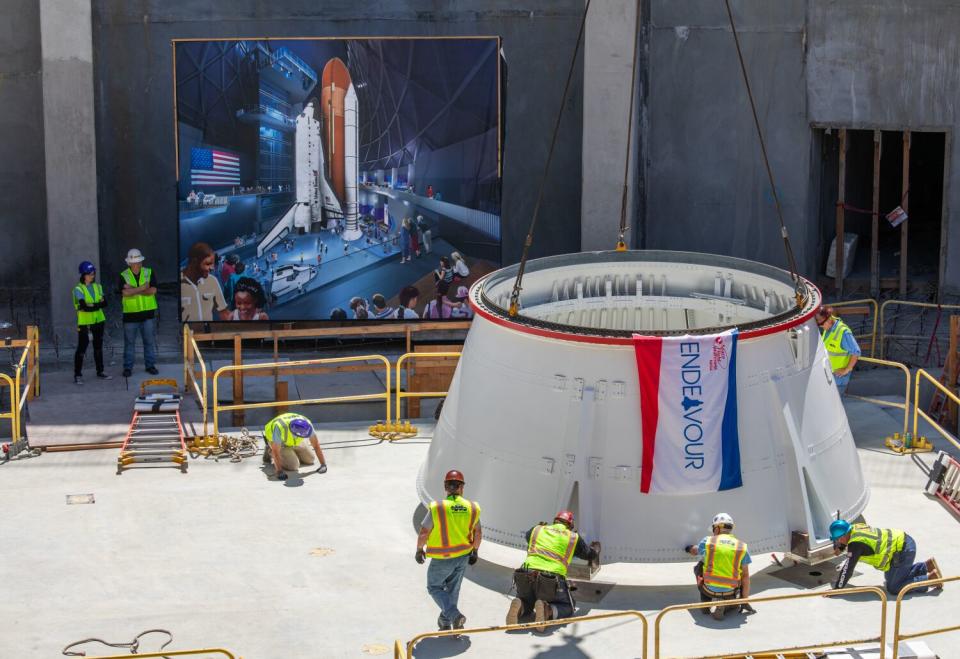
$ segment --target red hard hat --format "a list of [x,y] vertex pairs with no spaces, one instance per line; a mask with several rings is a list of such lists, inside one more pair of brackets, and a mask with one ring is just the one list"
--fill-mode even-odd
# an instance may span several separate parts
[[567,526],[572,528],[574,524],[574,516],[572,512],[568,510],[562,510],[554,517],[555,521],[560,521],[566,524]]
[[463,474],[458,470],[454,469],[447,472],[444,478],[444,482],[453,482],[466,483]]

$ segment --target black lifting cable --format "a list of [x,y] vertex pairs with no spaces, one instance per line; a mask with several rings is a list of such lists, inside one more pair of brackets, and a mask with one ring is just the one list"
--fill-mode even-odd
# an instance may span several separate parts
[[561,100],[542,177],[540,183],[537,197],[530,226],[525,240],[516,278],[510,299],[509,316],[516,317],[519,311],[519,298],[522,287],[522,280],[528,258],[529,249],[532,245],[533,235],[545,189],[546,182],[556,143],[570,85],[575,71],[575,67],[583,38],[587,16],[591,0],[587,0],[584,9],[575,46]]
[[625,156],[618,242],[615,251],[626,251],[625,235],[628,230],[627,221],[628,176],[632,146],[632,131],[634,120],[634,108],[636,80],[638,76],[637,66],[638,62],[638,44],[640,35],[641,15],[641,8],[638,2],[636,6],[636,13],[634,35],[629,108],[627,119],[627,136],[625,150]]
[[794,282],[797,306],[801,307],[804,299],[803,288],[797,270],[795,258],[783,217],[780,201],[768,157],[766,146],[748,76],[729,0],[725,0],[725,6],[734,40],[741,70],[761,148],[764,163],[768,177],[774,200],[791,276]]

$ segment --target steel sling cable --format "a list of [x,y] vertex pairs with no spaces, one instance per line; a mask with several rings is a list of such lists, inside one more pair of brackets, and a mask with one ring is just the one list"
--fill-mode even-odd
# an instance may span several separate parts
[[532,243],[533,235],[545,189],[546,182],[558,135],[564,108],[572,79],[584,34],[586,21],[591,1],[587,0],[582,16],[578,34],[563,92],[559,109],[553,131],[549,149],[534,208],[531,223],[525,240],[516,278],[510,298],[509,315],[514,318],[519,312],[519,298],[522,287],[522,281],[529,252]]
[[760,144],[763,160],[774,200],[791,276],[794,281],[797,307],[802,307],[804,296],[800,278],[797,272],[796,262],[783,216],[780,201],[768,157],[766,146],[748,76],[735,23],[730,5],[730,0],[724,0],[740,66],[748,97],[756,130]]
[[628,230],[626,217],[628,193],[628,177],[632,144],[632,131],[634,120],[634,106],[636,90],[636,80],[638,76],[637,66],[638,62],[638,45],[640,33],[641,15],[641,8],[638,2],[636,9],[635,27],[633,38],[632,75],[631,79],[629,109],[627,119],[627,136],[625,150],[625,155],[619,231],[616,251],[626,251],[625,235]]

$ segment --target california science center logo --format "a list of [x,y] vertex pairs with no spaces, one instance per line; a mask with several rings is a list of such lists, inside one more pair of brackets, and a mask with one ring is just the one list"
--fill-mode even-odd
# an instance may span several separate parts
[[722,337],[717,336],[714,341],[712,348],[712,353],[708,365],[709,371],[723,370],[727,370],[729,366],[729,355],[726,346]]

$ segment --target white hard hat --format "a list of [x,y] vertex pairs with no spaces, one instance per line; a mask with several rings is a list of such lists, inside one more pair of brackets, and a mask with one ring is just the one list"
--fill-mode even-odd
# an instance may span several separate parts
[[732,518],[729,514],[725,513],[718,513],[713,519],[712,525],[715,527],[718,526],[724,526],[732,528],[734,527],[734,522]]
[[142,254],[139,249],[133,248],[128,251],[128,252],[125,260],[127,264],[132,264],[144,262],[145,258]]

